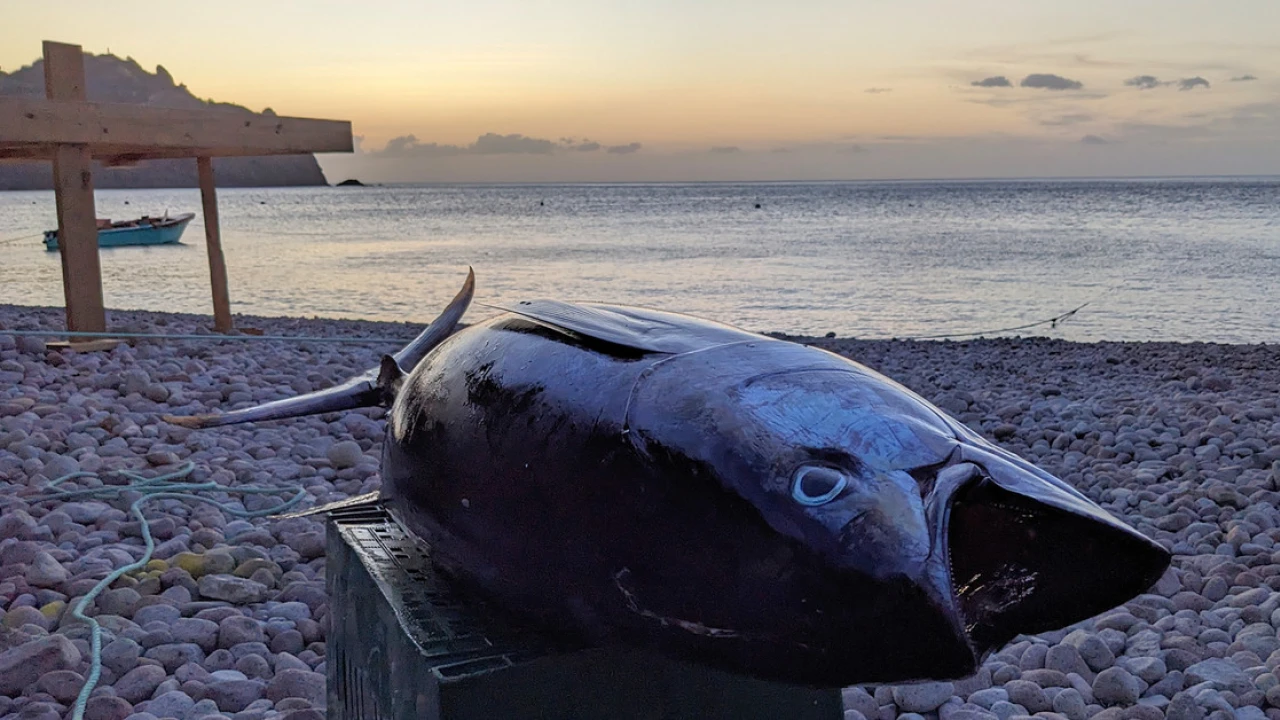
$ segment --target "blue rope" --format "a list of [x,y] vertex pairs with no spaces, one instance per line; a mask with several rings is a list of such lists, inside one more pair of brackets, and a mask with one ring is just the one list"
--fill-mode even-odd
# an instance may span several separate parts
[[[243,518],[262,517],[287,510],[307,496],[302,487],[288,500],[275,506],[255,511],[248,511],[193,494],[202,491],[215,491],[258,495],[281,494],[282,489],[257,486],[228,487],[212,482],[176,482],[189,476],[196,466],[189,462],[174,471],[150,478],[128,471],[119,472],[130,481],[124,485],[57,491],[37,501],[66,500],[82,498],[115,499],[126,491],[141,492],[142,496],[130,505],[130,512],[139,522],[145,545],[145,552],[139,560],[115,570],[93,587],[72,609],[73,617],[87,623],[91,629],[91,670],[74,706],[72,720],[82,720],[89,698],[101,676],[101,626],[95,619],[84,614],[86,608],[100,593],[125,574],[142,569],[150,562],[155,548],[155,541],[148,521],[141,511],[142,504],[156,499],[175,499],[208,503],[230,515]],[[55,488],[68,480],[98,477],[93,472],[79,471],[62,476],[50,482],[49,487]]]

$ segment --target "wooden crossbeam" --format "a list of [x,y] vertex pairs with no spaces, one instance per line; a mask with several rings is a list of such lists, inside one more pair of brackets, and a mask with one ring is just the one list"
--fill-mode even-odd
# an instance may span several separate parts
[[26,157],[46,151],[58,144],[86,144],[94,156],[110,155],[152,157],[149,153],[164,153],[168,156],[210,156],[293,154],[320,152],[353,152],[351,124],[346,121],[285,117],[215,109],[201,110],[150,107],[137,105],[83,102],[62,102],[25,98],[0,98],[0,155],[7,148]]

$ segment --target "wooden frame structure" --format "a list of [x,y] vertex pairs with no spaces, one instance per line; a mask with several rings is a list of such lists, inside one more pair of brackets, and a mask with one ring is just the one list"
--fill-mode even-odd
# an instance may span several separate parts
[[237,113],[216,109],[177,109],[86,101],[85,70],[81,46],[47,41],[43,42],[46,100],[0,97],[0,160],[52,160],[68,331],[106,332],[106,324],[99,257],[91,162],[95,158],[109,164],[130,163],[145,159],[194,157],[197,162],[213,296],[215,329],[223,333],[232,329],[226,268],[220,237],[212,157],[353,152],[350,122]]

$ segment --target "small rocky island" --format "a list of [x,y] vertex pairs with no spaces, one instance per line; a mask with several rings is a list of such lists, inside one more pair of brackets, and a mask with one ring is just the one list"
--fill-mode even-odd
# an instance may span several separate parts
[[[197,98],[184,84],[177,84],[164,66],[157,66],[154,73],[144,70],[134,59],[85,53],[86,97],[92,102],[142,104],[157,107],[195,109],[223,108],[230,113],[252,113],[249,109],[233,104]],[[230,157],[213,159],[218,185],[224,187],[319,186],[328,184],[313,154],[266,157]],[[196,163],[189,159],[145,160],[129,167],[104,167],[96,162],[92,173],[96,188],[169,188],[198,186]],[[0,164],[0,190],[40,190],[52,188],[52,167],[48,162]],[[40,60],[11,72],[0,71],[0,96],[45,98],[44,61]],[[270,108],[262,114],[274,114]]]
[[367,187],[364,183],[357,179],[346,179],[337,184],[337,186],[342,187]]

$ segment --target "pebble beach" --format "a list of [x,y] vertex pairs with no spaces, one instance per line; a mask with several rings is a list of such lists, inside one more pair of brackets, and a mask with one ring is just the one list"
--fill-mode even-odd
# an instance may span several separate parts
[[[952,342],[793,338],[846,355],[907,385],[986,437],[1057,475],[1175,554],[1172,568],[1149,593],[1074,627],[1016,640],[991,656],[975,676],[959,681],[844,690],[846,720],[1000,720],[1028,716],[1073,720],[1280,720],[1280,346],[1159,343],[1075,343],[1043,338],[1007,338]],[[39,338],[0,334],[0,720],[65,719],[90,670],[89,628],[68,610],[108,573],[143,556],[142,533],[123,500],[42,501],[51,480],[79,470],[97,474],[74,487],[108,487],[116,470],[156,475],[193,462],[192,480],[217,483],[209,498],[253,511],[279,502],[301,487],[310,506],[376,490],[383,426],[380,408],[198,432],[165,423],[159,416],[232,409],[327,387],[374,366],[394,345],[279,342],[137,340],[100,353],[57,352]],[[318,519],[236,519],[207,504],[168,499],[144,507],[157,543],[152,562],[96,598],[89,612],[103,627],[102,674],[84,717],[96,720],[324,718],[325,644],[330,608],[325,591],[324,527]],[[239,317],[236,324],[279,336],[410,338],[418,327],[388,322]],[[125,332],[207,333],[208,317],[136,311],[110,311],[109,328]],[[64,328],[62,309],[0,306],[0,328]],[[276,484],[278,496],[238,496],[236,487]]]

